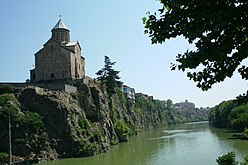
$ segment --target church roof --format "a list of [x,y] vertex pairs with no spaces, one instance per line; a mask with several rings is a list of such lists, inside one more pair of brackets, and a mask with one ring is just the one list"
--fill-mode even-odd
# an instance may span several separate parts
[[76,46],[74,45],[78,44],[79,46],[81,51],[81,47],[78,41],[70,41],[70,42],[66,44],[66,47]]
[[75,41],[70,41],[70,42],[65,45],[67,46],[74,46],[79,42]]
[[59,19],[59,20],[55,26],[54,25],[53,29],[65,29],[69,30],[65,25],[63,21],[61,20],[63,19]]

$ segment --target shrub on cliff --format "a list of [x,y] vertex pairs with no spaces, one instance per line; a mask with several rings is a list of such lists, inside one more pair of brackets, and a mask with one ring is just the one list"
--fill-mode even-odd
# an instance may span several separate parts
[[6,144],[8,136],[8,132],[9,114],[10,114],[12,132],[13,152],[14,155],[21,155],[25,156],[32,152],[37,154],[42,150],[46,148],[47,144],[49,144],[47,133],[44,132],[44,127],[43,118],[38,114],[34,112],[25,111],[21,111],[19,106],[19,102],[15,99],[13,95],[0,95],[0,107],[1,105],[0,112],[0,146],[2,146],[1,151],[5,152],[9,151]]
[[[12,127],[14,127],[20,123],[21,114],[19,112],[18,114],[17,108],[13,108],[16,107],[18,107],[18,103],[17,105],[16,101],[12,95],[7,95],[3,94],[5,95],[0,95],[0,131],[0,137],[6,132],[7,132],[8,127],[9,115],[10,114],[11,121]],[[14,104],[10,105],[9,104],[10,102]]]
[[0,85],[0,95],[3,94],[9,94],[14,92],[14,87],[10,85],[5,84],[1,84],[3,85]]
[[102,135],[100,131],[98,130],[94,132],[92,136],[92,138],[95,142],[100,143],[102,140]]
[[99,146],[95,143],[91,143],[87,140],[83,138],[84,139],[78,140],[80,141],[75,141],[75,145],[77,145],[79,147],[78,156],[92,156],[97,154],[98,152],[99,154]]
[[34,112],[31,112],[27,111],[23,117],[22,119],[21,117],[20,123],[23,128],[29,132],[36,132],[38,130],[43,128],[44,127],[43,118],[43,117],[38,114]]
[[124,142],[128,141],[128,135],[130,131],[129,127],[125,125],[122,121],[118,120],[117,120],[114,126],[115,131],[117,136],[119,140],[119,142]]

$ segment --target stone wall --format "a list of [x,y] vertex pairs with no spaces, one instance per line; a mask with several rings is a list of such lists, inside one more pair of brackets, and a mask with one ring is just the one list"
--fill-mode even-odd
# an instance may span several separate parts
[[69,67],[70,69],[70,60],[69,55],[70,57],[70,51],[60,46],[60,44],[53,40],[49,40],[45,45],[43,49],[36,54],[35,55],[35,82],[36,82],[59,79],[66,79],[71,77]]
[[81,56],[81,49],[78,43],[72,48],[73,50],[73,52],[70,52],[70,65],[71,63],[70,67],[71,77],[74,78],[79,79],[83,78],[85,74],[85,69],[84,71],[85,65],[84,60]]
[[75,92],[77,91],[77,87],[72,86],[64,83],[37,83],[35,84],[30,85],[32,86],[36,86],[48,89],[55,90],[63,91],[68,92]]
[[76,92],[77,91],[77,87],[72,86],[67,84],[64,85],[64,90],[67,92]]
[[62,42],[64,41],[69,42],[70,40],[70,34],[68,29],[63,29],[55,28],[57,29],[53,29],[52,32],[52,38],[53,38],[58,41]]
[[0,85],[5,84],[6,84],[16,87],[26,87],[30,86],[39,87],[47,89],[54,90],[69,92],[77,92],[77,87],[69,85],[70,84],[66,84],[62,82],[58,82],[42,83],[9,83],[5,82],[7,83],[0,83]]

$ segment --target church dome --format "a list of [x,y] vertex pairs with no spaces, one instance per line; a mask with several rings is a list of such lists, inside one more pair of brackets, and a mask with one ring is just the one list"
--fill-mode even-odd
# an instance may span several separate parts
[[59,20],[55,26],[54,26],[52,30],[55,29],[64,29],[69,30],[65,25],[63,21],[61,20],[63,19],[59,19]]
[[70,31],[65,25],[62,20],[63,19],[59,19],[59,20],[56,24],[51,31],[52,33],[52,38],[59,42],[66,42],[66,43],[70,42]]

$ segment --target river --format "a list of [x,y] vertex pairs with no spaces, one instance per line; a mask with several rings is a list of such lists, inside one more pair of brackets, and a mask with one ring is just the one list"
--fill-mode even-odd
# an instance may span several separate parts
[[237,159],[241,160],[248,152],[248,141],[232,139],[232,134],[226,130],[210,127],[207,122],[199,122],[197,123],[189,123],[175,126],[171,126],[166,129],[153,131],[145,131],[136,136],[131,137],[128,142],[122,143],[111,147],[108,152],[96,156],[84,158],[70,159],[51,161],[44,163],[40,163],[43,165],[200,165],[215,165],[217,157],[228,152],[233,151],[237,154]]

